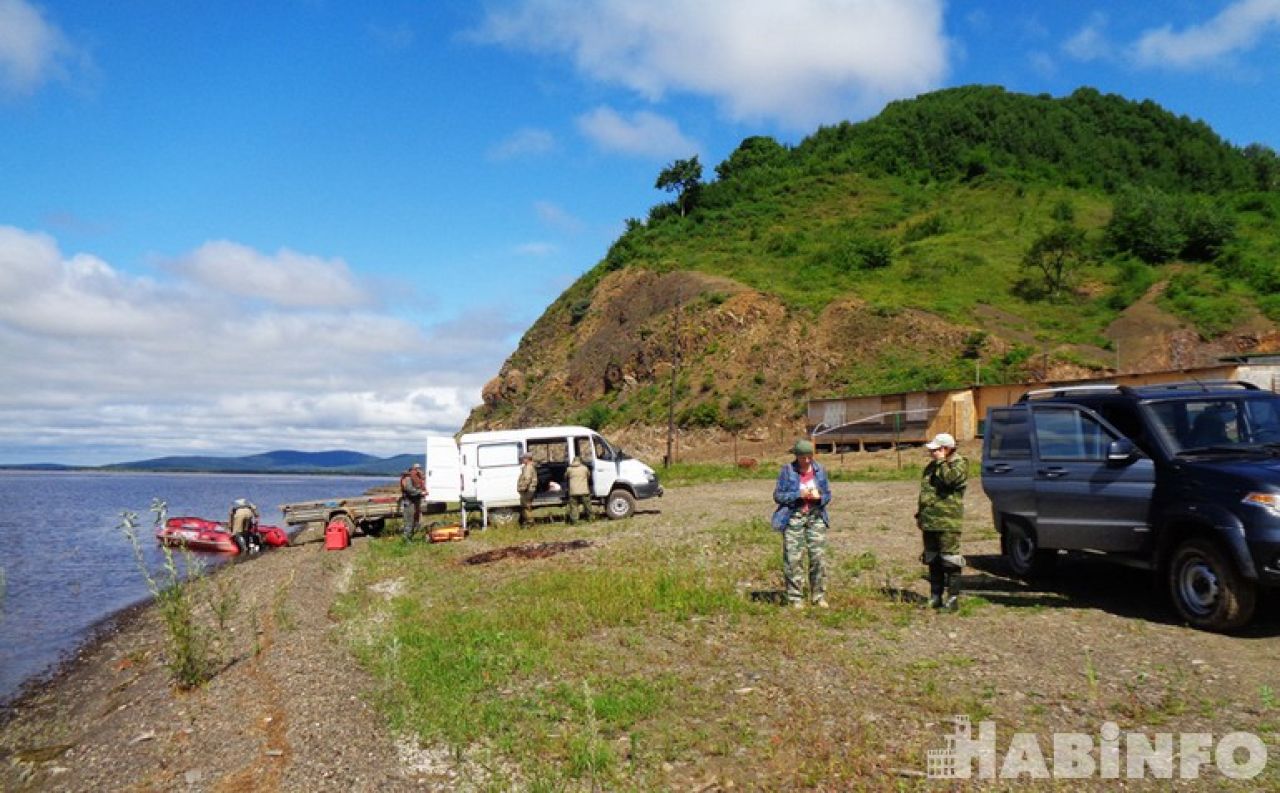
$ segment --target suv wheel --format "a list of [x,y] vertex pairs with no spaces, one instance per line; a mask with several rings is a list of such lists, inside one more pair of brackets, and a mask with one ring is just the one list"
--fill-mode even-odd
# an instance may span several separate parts
[[1230,560],[1214,542],[1203,538],[1193,538],[1180,544],[1171,557],[1168,572],[1168,581],[1173,602],[1179,614],[1194,627],[1216,631],[1223,631],[1241,627],[1251,619],[1256,605],[1256,588],[1242,578]]
[[1016,576],[1027,578],[1034,577],[1047,573],[1057,561],[1057,551],[1040,549],[1035,533],[1020,522],[1011,520],[1005,523],[1005,530],[1002,540],[1002,548],[1007,565]]

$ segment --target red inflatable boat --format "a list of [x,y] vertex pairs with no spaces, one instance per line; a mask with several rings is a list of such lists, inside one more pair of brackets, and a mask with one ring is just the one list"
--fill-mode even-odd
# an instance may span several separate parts
[[[192,550],[238,554],[240,550],[226,524],[195,517],[174,517],[167,520],[162,528],[156,531],[156,539],[165,545],[184,547]],[[277,547],[288,544],[288,537],[284,530],[275,526],[259,526],[257,532],[264,546]]]

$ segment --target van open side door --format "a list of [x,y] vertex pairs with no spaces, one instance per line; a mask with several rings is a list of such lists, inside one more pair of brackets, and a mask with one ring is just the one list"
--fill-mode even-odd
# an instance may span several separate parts
[[453,438],[448,436],[428,436],[426,444],[426,481],[428,493],[427,499],[431,502],[458,502],[461,497],[461,464],[458,447]]

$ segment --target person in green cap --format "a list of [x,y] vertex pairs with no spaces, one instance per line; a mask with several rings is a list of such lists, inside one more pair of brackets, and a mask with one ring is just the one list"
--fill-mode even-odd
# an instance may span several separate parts
[[958,452],[955,438],[947,433],[941,433],[924,446],[932,456],[922,473],[916,522],[922,533],[923,546],[922,563],[928,567],[930,584],[930,607],[956,610],[960,593],[960,573],[965,563],[960,551],[960,535],[963,521],[964,499],[968,476],[968,461]]
[[783,570],[787,600],[794,608],[803,608],[804,602],[802,571],[804,552],[808,551],[809,594],[813,604],[821,608],[829,607],[825,595],[825,562],[826,532],[829,526],[828,505],[832,497],[826,470],[814,460],[814,446],[809,440],[800,439],[793,445],[794,462],[782,465],[772,497],[777,505],[772,521],[773,528],[783,534]]

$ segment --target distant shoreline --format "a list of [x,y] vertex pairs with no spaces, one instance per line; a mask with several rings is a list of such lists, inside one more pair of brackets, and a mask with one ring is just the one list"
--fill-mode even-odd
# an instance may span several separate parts
[[283,449],[255,454],[238,456],[184,455],[159,457],[98,465],[79,465],[48,462],[0,464],[0,471],[57,472],[133,472],[158,474],[175,473],[246,474],[368,476],[397,476],[414,463],[422,461],[422,454],[405,454],[383,457],[343,449],[309,452]]
[[200,469],[123,468],[86,466],[82,467],[69,466],[7,465],[0,464],[0,472],[70,473],[127,474],[196,474],[282,476],[297,475],[332,476],[362,478],[385,476],[397,476],[402,472],[328,470],[324,469],[288,470]]

